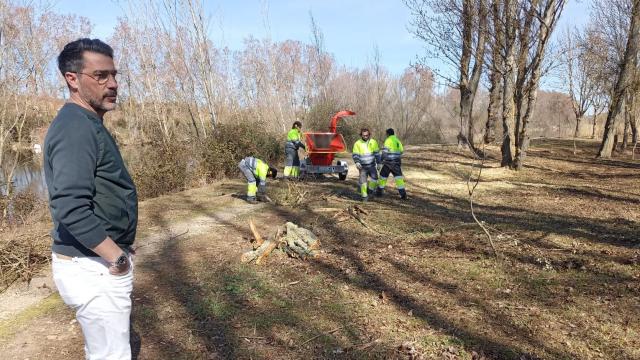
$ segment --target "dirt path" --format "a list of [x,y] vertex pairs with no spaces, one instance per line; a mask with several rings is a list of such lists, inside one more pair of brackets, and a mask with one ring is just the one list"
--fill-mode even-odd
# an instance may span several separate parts
[[[83,341],[81,332],[73,313],[63,304],[56,291],[49,266],[31,280],[31,284],[17,283],[0,295],[0,351],[3,359],[58,359],[81,358]],[[251,211],[260,211],[265,205],[252,205],[232,196],[231,189],[242,185],[235,183],[228,183],[218,187],[208,187],[192,190],[178,195],[168,196],[142,203],[140,224],[141,236],[137,238],[136,275],[135,287],[139,286],[139,278],[144,277],[145,263],[155,258],[163,247],[172,242],[186,241],[190,238],[210,232],[221,232],[237,217]],[[167,203],[180,202],[190,202],[197,198],[203,199],[205,196],[207,200],[199,202],[198,212],[207,214],[198,215],[183,211],[180,207],[173,208]],[[165,217],[157,210],[163,208],[172,215]]]

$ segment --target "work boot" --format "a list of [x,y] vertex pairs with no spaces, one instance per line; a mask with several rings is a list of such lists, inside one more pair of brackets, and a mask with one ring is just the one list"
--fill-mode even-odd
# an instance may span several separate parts
[[361,201],[364,202],[368,202],[368,197],[361,197]]
[[400,189],[399,188],[400,198],[404,200],[408,198],[407,197],[406,190],[404,189]]
[[257,203],[257,200],[255,196],[247,196],[246,200],[248,203],[255,204]]
[[384,189],[379,187],[376,190],[376,196],[383,196],[384,194]]

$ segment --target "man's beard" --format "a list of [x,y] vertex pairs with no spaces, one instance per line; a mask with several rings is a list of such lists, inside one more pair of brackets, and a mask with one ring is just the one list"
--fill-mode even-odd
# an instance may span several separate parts
[[89,103],[91,107],[97,110],[108,111],[115,109],[117,103],[113,102],[108,102],[106,101],[106,97],[117,97],[117,93],[107,93],[109,94],[105,94],[102,98],[98,99],[93,98],[89,100]]

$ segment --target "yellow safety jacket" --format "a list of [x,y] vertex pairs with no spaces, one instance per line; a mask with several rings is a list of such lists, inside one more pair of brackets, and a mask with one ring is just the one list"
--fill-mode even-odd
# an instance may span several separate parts
[[382,161],[396,161],[401,159],[403,152],[403,145],[400,141],[395,135],[391,135],[386,138],[384,144],[382,152]]
[[304,144],[301,140],[302,140],[302,134],[300,130],[296,128],[293,128],[288,132],[287,137],[287,142],[285,147],[289,147],[294,149],[296,150],[299,148],[306,148]]
[[353,146],[352,155],[353,159],[356,164],[360,164],[366,166],[380,162],[380,156],[378,142],[374,139],[370,139],[365,142],[361,139],[357,140]]

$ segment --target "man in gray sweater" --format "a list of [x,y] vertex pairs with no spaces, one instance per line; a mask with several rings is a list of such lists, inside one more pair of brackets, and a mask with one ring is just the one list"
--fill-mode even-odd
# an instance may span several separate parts
[[129,336],[133,276],[131,247],[135,238],[137,222],[137,195],[135,186],[126,168],[116,143],[103,124],[104,113],[115,108],[118,87],[112,47],[99,40],[85,38],[68,43],[58,57],[58,67],[65,79],[70,93],[69,101],[61,108],[48,130],[44,150],[44,171],[49,194],[49,204],[54,226],[52,233],[52,261],[53,277],[59,292],[65,303],[75,309],[77,318],[84,334],[86,359],[131,359]]

